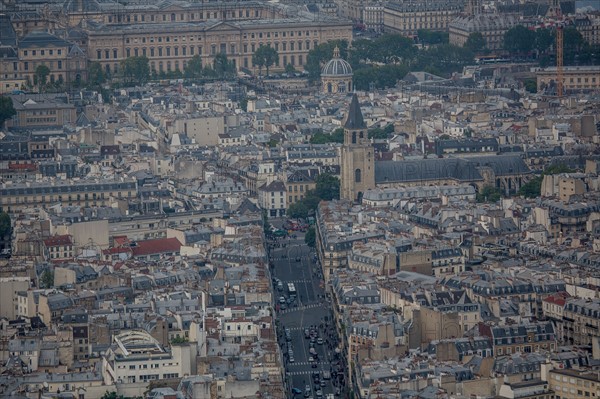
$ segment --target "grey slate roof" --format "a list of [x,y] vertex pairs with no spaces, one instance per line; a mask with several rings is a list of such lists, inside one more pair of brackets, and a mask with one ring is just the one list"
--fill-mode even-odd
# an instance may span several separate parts
[[465,159],[451,158],[433,159],[423,159],[396,161],[380,161],[375,163],[375,183],[411,182],[448,179],[460,181],[477,181],[483,179],[479,171],[473,168]]
[[466,158],[447,158],[417,159],[397,161],[380,161],[375,163],[375,183],[413,182],[420,181],[442,180],[446,179],[458,181],[479,181],[483,179],[477,167],[488,167],[492,169],[496,176],[518,175],[531,173],[529,169],[521,157],[517,155],[501,155],[499,156],[482,156]]
[[366,128],[366,124],[365,124],[358,100],[357,96],[354,92],[349,108],[348,115],[344,124],[344,128],[349,129],[362,129]]
[[51,46],[58,47],[70,47],[69,43],[53,35],[43,31],[34,31],[29,34],[22,39],[19,43],[19,48],[27,48],[34,47],[34,48]]

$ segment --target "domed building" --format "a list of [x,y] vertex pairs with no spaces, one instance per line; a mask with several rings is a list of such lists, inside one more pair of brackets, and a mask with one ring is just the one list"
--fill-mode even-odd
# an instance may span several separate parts
[[352,69],[349,63],[340,57],[339,47],[334,48],[333,58],[322,68],[321,75],[321,79],[323,91],[325,93],[344,93],[352,91],[352,82],[353,74]]

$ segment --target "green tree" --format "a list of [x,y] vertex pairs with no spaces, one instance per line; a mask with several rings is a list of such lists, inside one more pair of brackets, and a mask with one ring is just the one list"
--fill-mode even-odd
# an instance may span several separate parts
[[40,281],[39,282],[40,288],[52,288],[54,285],[54,274],[51,270],[46,269],[42,274],[40,277]]
[[179,336],[172,338],[170,342],[172,344],[183,344],[189,342],[188,338]]
[[277,62],[279,58],[278,52],[273,48],[267,45],[262,45],[257,48],[252,57],[252,64],[259,67],[259,74],[261,73],[262,67],[265,67],[267,75],[269,75],[269,68]]
[[0,239],[5,236],[9,234],[11,231],[11,220],[9,214],[5,212],[0,212]]
[[285,67],[285,73],[291,76],[292,75],[296,73],[297,71],[291,63],[288,63]]
[[344,139],[344,132],[343,128],[337,128],[330,134],[326,134],[321,132],[313,135],[310,139],[310,143],[313,144],[339,143],[343,143]]
[[480,52],[484,50],[486,46],[486,42],[484,37],[483,36],[480,32],[474,32],[469,35],[465,44],[465,46],[473,52],[476,53]]
[[313,226],[309,227],[305,235],[305,236],[304,240],[307,245],[314,248],[316,243],[316,234],[315,229]]
[[504,35],[504,49],[512,53],[523,54],[529,53],[533,48],[535,41],[536,36],[535,32],[521,25],[517,25],[507,31]]
[[247,112],[248,100],[247,98],[244,98],[240,100],[239,105],[241,109],[245,112]]
[[408,72],[408,68],[404,65],[384,65],[382,66],[376,65],[361,68],[355,71],[353,81],[357,89],[362,90],[370,90],[372,85],[376,88],[381,89],[392,87],[396,85],[398,81],[404,78]]
[[394,130],[394,128],[393,124],[389,124],[384,128],[378,128],[380,127],[369,129],[368,132],[368,138],[371,139],[387,139],[390,137]]
[[469,48],[447,44],[433,46],[420,52],[413,70],[423,70],[433,74],[444,75],[450,75],[455,72],[460,71],[467,65],[472,64],[474,60],[474,54]]
[[227,55],[220,53],[215,56],[213,63],[213,68],[215,76],[219,78],[227,77],[232,76],[235,72],[235,67],[233,61],[228,60]]
[[420,29],[416,32],[420,43],[429,45],[444,44],[449,42],[449,34],[446,32],[426,30],[424,29]]
[[133,84],[140,85],[144,84],[148,81],[150,77],[150,73],[149,62],[148,58],[144,56],[136,56],[132,57],[129,57],[121,61],[121,74],[123,78],[123,83],[128,84]]
[[11,119],[15,114],[16,116],[16,111],[14,107],[12,98],[7,96],[0,96],[0,129],[2,129],[6,120]]
[[47,79],[50,73],[50,70],[46,65],[42,64],[38,65],[35,71],[34,78],[34,84],[38,85],[38,90],[40,93],[44,90],[47,83]]
[[485,186],[478,194],[477,192],[476,198],[477,202],[485,202],[494,203],[501,199],[502,195],[501,191],[497,188],[492,186]]
[[106,77],[100,63],[98,62],[93,62],[89,65],[88,72],[88,85],[91,87],[99,87],[106,82]]
[[301,200],[292,204],[288,207],[287,215],[291,218],[300,219],[304,219],[308,217],[309,211],[308,207],[305,201]]
[[322,200],[329,201],[333,199],[340,199],[340,182],[338,178],[330,174],[326,173],[321,173],[323,174],[318,175],[315,181],[316,185],[315,189],[315,193],[318,198]]
[[184,70],[184,75],[186,78],[197,79],[203,76],[203,68],[202,61],[199,55],[194,55],[188,62]]
[[551,30],[546,28],[544,29],[537,29],[535,32],[535,41],[534,46],[537,51],[541,54],[546,53],[550,47],[554,44],[555,40],[555,36]]
[[572,27],[564,28],[563,37],[564,61],[565,64],[571,64],[575,63],[576,58],[580,53],[586,43],[581,34],[576,28]]
[[537,91],[537,83],[536,79],[526,79],[524,82],[524,86],[527,91],[531,93],[536,93]]
[[526,184],[522,185],[517,194],[526,198],[538,198],[541,194],[541,188],[543,177],[536,177],[527,182]]

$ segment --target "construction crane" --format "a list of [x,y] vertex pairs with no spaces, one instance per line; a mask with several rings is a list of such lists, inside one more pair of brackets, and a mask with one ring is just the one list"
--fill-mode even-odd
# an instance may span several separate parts
[[559,25],[556,30],[556,68],[557,76],[556,74],[557,86],[557,95],[560,99],[563,95],[563,85],[564,81],[563,70],[563,28]]

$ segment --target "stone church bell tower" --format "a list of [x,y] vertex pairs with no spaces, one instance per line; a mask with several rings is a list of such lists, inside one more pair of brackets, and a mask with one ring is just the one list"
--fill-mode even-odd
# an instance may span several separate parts
[[341,154],[341,190],[340,195],[341,199],[345,199],[353,201],[361,201],[363,193],[367,190],[375,188],[374,151],[372,146],[368,138],[367,128],[363,118],[357,96],[353,94],[348,113],[343,126],[344,130],[344,141]]

